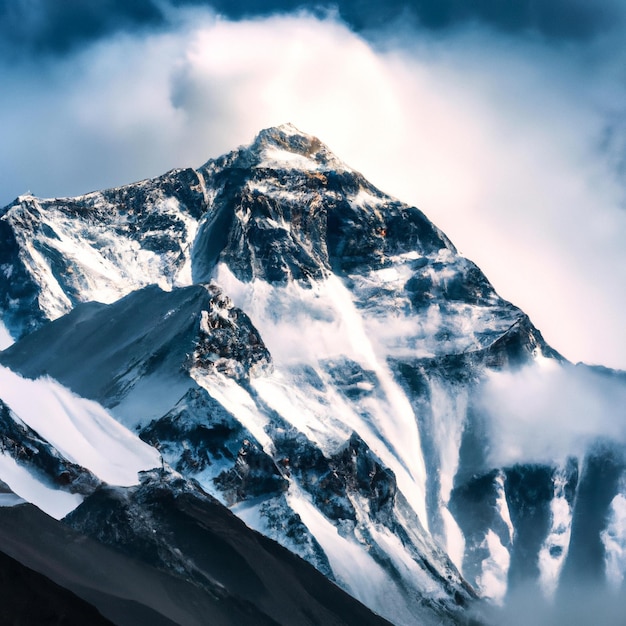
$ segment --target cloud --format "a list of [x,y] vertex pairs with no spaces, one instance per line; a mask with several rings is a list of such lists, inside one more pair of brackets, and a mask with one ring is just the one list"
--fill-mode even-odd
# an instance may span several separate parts
[[617,0],[602,0],[590,4],[584,0],[522,0],[512,3],[480,0],[468,3],[463,0],[389,0],[385,3],[359,0],[334,0],[330,2],[312,2],[308,0],[266,0],[261,3],[255,0],[95,0],[88,2],[76,0],[0,0],[0,43],[5,53],[17,56],[35,54],[65,55],[96,41],[124,32],[141,31],[166,25],[171,12],[177,8],[203,7],[232,20],[266,17],[280,13],[306,10],[320,14],[332,10],[356,32],[367,33],[384,25],[408,23],[436,32],[472,23],[478,23],[506,33],[532,33],[553,40],[588,39],[624,21],[624,5]]
[[96,0],[89,2],[74,0],[1,0],[0,5],[0,48],[6,54],[17,57],[27,54],[65,54],[90,42],[120,31],[136,30],[142,27],[152,27],[165,21],[160,3],[150,0]]
[[[321,138],[344,160],[386,191],[423,209],[453,240],[463,253],[478,263],[501,294],[525,309],[550,343],[570,358],[626,367],[626,336],[621,316],[626,304],[624,153],[626,116],[619,38],[596,24],[593,37],[578,43],[504,34],[454,18],[456,27],[441,31],[409,27],[367,31],[367,40],[336,19],[302,13],[230,22],[201,7],[178,9],[169,4],[155,22],[137,18],[140,30],[117,26],[61,56],[27,57],[0,62],[5,96],[0,105],[3,139],[0,149],[0,205],[29,189],[41,196],[71,195],[159,174],[173,167],[194,166],[250,140],[259,129],[288,121]],[[134,24],[132,17],[111,19],[114,25]],[[31,0],[37,7],[51,7],[43,0]]]
[[551,603],[544,599],[539,589],[533,585],[519,587],[508,595],[506,605],[502,608],[485,606],[483,615],[477,616],[489,623],[511,626],[524,626],[531,624],[538,626],[588,626],[592,624],[601,624],[605,626],[619,626],[623,624],[626,605],[624,594],[612,593],[602,586],[590,585],[586,581],[576,583],[559,590],[560,597],[558,603]]
[[584,457],[590,446],[608,441],[626,443],[626,416],[623,411],[626,404],[626,376],[583,366],[562,365],[548,361],[528,366],[517,372],[492,372],[482,387],[480,405],[487,418],[487,430],[489,438],[489,460],[496,468],[517,463],[540,463],[563,462],[570,456]]

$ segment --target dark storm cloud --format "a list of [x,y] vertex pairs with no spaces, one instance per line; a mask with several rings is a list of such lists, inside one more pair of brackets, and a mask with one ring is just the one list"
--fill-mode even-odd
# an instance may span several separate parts
[[586,39],[623,22],[625,11],[619,0],[607,0],[591,3],[584,0],[472,0],[388,0],[384,2],[369,0],[343,0],[314,2],[307,0],[93,0],[0,0],[0,38],[3,54],[43,53],[64,54],[92,41],[120,32],[157,27],[167,24],[169,11],[172,7],[199,6],[211,8],[230,19],[240,19],[305,9],[314,13],[335,12],[350,27],[358,32],[366,32],[401,22],[436,31],[471,23],[487,25],[498,31],[510,33],[535,33],[549,39]]
[[150,0],[96,0],[92,1],[76,0],[0,0],[0,39],[3,53],[66,53],[84,44],[119,31],[132,30],[142,27],[153,27],[163,22],[164,18],[161,8]]
[[425,0],[388,0],[384,3],[377,0],[339,0],[335,2],[303,2],[296,0],[268,0],[261,2],[250,0],[213,0],[212,6],[232,18],[303,8],[336,7],[341,18],[358,31],[372,29],[401,19],[415,22],[428,29],[441,29],[469,22],[479,22],[507,32],[522,32],[533,31],[551,38],[586,38],[612,25],[621,13],[616,2],[598,2],[590,3],[585,0]]

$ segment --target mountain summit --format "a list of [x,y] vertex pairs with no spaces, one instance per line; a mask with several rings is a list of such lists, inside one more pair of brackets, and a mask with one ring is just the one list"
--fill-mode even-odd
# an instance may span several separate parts
[[[74,470],[69,480],[56,462],[41,466],[8,447],[15,464],[66,499],[56,515],[83,534],[146,559],[149,565],[196,582],[195,551],[176,534],[181,511],[204,524],[206,498],[213,497],[250,526],[294,552],[371,609],[397,624],[470,623],[481,602],[501,603],[516,589],[532,583],[553,597],[562,577],[580,571],[580,552],[590,539],[601,547],[590,557],[599,573],[619,552],[621,534],[613,544],[603,539],[611,530],[622,488],[620,454],[589,450],[582,458],[498,465],[490,454],[494,434],[482,398],[483,383],[495,374],[517,375],[538,367],[570,368],[519,308],[500,298],[479,268],[459,254],[451,242],[421,211],[383,193],[343,163],[317,139],[288,125],[262,130],[252,143],[194,169],[174,170],[157,178],[73,198],[39,199],[24,195],[0,212],[0,311],[16,343],[0,354],[6,375],[68,395],[67,410],[85,401],[80,432],[90,432],[96,409],[105,432],[124,428],[137,468],[147,470],[158,453],[162,473],[145,477],[142,486],[116,485],[74,451],[71,442],[25,431],[18,437],[36,444]],[[36,429],[27,403],[16,407],[0,393],[6,405],[5,423]],[[45,509],[50,502],[26,491],[0,466],[0,478],[21,496]],[[604,476],[605,499],[589,513],[589,488]],[[584,524],[576,522],[588,506]]]

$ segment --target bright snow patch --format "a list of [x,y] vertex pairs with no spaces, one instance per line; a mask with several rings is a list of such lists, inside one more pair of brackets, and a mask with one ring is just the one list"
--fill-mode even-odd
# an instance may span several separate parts
[[12,337],[8,331],[4,323],[0,319],[0,350],[4,350],[14,343],[14,341]]
[[367,552],[367,548],[346,537],[342,537],[335,526],[315,508],[306,495],[292,484],[288,497],[289,504],[299,515],[321,546],[328,558],[335,577],[342,587],[355,597],[373,609],[400,624],[414,623],[414,618],[396,584],[389,575]]
[[552,598],[557,588],[561,572],[569,549],[572,521],[572,510],[565,496],[565,489],[567,485],[566,471],[562,470],[555,473],[553,480],[554,486],[554,497],[550,503],[551,519],[550,530],[539,553],[538,562],[542,590],[547,598]]
[[0,453],[0,477],[11,489],[16,494],[39,508],[49,515],[57,519],[61,519],[71,511],[81,504],[83,498],[78,494],[72,494],[52,488],[44,484],[34,476],[25,468],[18,464],[13,458]]
[[102,480],[111,484],[126,486],[138,484],[137,472],[158,466],[160,461],[158,452],[120,424],[98,403],[78,397],[66,388],[50,378],[31,380],[23,378],[7,368],[0,366],[0,397],[21,420],[57,449],[66,459],[90,470]]
[[[506,595],[508,584],[508,572],[510,564],[510,554],[507,546],[503,544],[502,539],[490,528],[481,547],[488,549],[489,556],[482,561],[482,572],[477,581],[478,586],[483,596],[498,604],[502,604]],[[505,524],[508,530],[508,536],[505,543],[510,546],[513,539],[514,529],[511,521],[510,514],[506,500],[504,486],[504,476],[501,471],[496,478],[496,487],[497,491],[496,508],[499,512],[501,519]]]
[[483,545],[489,552],[489,556],[483,560],[482,567],[482,573],[477,582],[479,588],[483,596],[491,600],[497,604],[502,604],[507,590],[507,575],[510,562],[510,554],[497,535],[491,530],[489,530],[485,539]]
[[438,462],[441,506],[440,511],[444,525],[444,544],[449,555],[454,564],[461,570],[465,546],[465,542],[462,532],[447,507],[454,484],[454,478],[457,472],[459,461],[459,453],[462,435],[467,413],[468,397],[467,390],[453,385],[448,386],[438,379],[430,380],[430,392],[432,415],[432,421],[430,425],[430,432],[439,455]]
[[309,171],[314,171],[320,169],[320,165],[313,160],[302,155],[286,150],[282,150],[278,148],[266,148],[263,152],[263,160],[259,167],[277,167],[295,169]]
[[354,206],[365,208],[370,208],[379,206],[389,201],[389,197],[382,197],[376,196],[361,187],[356,195],[351,198],[350,202]]
[[[42,227],[35,232],[26,233],[16,228],[16,234],[25,253],[21,256],[28,272],[43,288],[39,298],[39,306],[49,319],[56,319],[71,310],[73,304],[68,294],[73,291],[79,292],[81,301],[113,302],[132,291],[150,284],[158,284],[164,291],[192,283],[190,249],[197,232],[197,220],[189,216],[175,197],[161,197],[145,209],[182,226],[177,233],[179,249],[156,252],[130,236],[126,218],[98,192],[89,196],[94,207],[109,216],[107,223],[78,218],[64,210],[62,201],[57,205],[27,197],[27,204],[12,208],[9,214],[11,220],[28,211],[35,215]],[[62,256],[68,264],[62,280],[53,271],[50,260],[56,254]],[[41,247],[51,250],[46,256],[39,251]],[[154,232],[145,230],[143,235],[148,237]]]
[[607,528],[600,534],[605,550],[605,563],[607,579],[612,588],[618,591],[622,588],[626,573],[626,475],[623,475],[621,483],[621,492],[612,500],[609,511]]
[[250,394],[232,379],[219,372],[204,373],[200,370],[192,370],[191,374],[194,380],[202,387],[229,412],[236,417],[239,421],[256,439],[263,448],[265,452],[271,455],[274,447],[271,439],[265,432],[264,428],[268,424],[268,420],[258,409]]
[[417,514],[423,526],[428,529],[425,498],[426,473],[417,421],[407,396],[395,380],[387,363],[387,355],[381,351],[364,325],[362,314],[356,307],[350,292],[341,280],[335,276],[313,283],[308,289],[293,281],[285,286],[275,286],[257,280],[247,283],[240,282],[223,263],[216,267],[215,280],[233,300],[236,306],[246,311],[261,335],[274,360],[275,369],[286,377],[305,366],[312,368],[324,379],[330,377],[323,372],[325,363],[333,359],[349,359],[376,378],[377,386],[359,400],[347,401],[336,389],[336,385],[328,379],[327,408],[320,411],[313,400],[310,409],[302,413],[290,411],[299,399],[292,394],[288,397],[279,387],[277,378],[271,383],[254,383],[263,398],[287,420],[316,440],[321,440],[310,431],[315,428],[315,420],[321,420],[319,431],[337,419],[360,435],[368,446],[395,475],[399,487]]
[[460,572],[462,571],[466,544],[464,535],[455,519],[447,507],[441,507],[441,514],[444,526],[445,540],[445,549],[450,559]]

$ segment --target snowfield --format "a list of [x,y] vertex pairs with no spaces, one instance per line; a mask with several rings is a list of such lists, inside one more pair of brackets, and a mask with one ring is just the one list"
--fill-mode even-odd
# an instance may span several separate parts
[[[124,427],[96,402],[79,397],[53,379],[45,378],[34,380],[25,379],[7,368],[0,365],[0,398],[12,411],[15,418],[35,431],[48,442],[67,460],[88,469],[103,481],[113,485],[128,486],[139,483],[137,473],[160,465],[159,453]],[[55,517],[61,518],[83,501],[80,496],[53,489],[8,456],[2,455],[0,459],[0,479],[7,483],[13,491]]]

